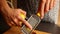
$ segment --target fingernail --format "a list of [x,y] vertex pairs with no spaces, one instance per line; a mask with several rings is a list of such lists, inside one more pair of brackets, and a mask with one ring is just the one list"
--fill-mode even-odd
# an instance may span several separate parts
[[32,26],[30,28],[32,31]]
[[40,18],[43,19],[43,17]]

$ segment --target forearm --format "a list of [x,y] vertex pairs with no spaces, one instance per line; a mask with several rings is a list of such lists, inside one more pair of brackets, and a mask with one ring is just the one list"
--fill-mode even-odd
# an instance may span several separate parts
[[1,5],[1,9],[3,6],[3,9],[7,11],[11,10],[11,9],[8,5],[6,0],[0,0]]
[[12,10],[7,3],[7,1],[5,0],[0,0],[1,2],[0,1],[1,5],[1,11],[2,15],[8,16],[8,13],[9,15],[12,11]]

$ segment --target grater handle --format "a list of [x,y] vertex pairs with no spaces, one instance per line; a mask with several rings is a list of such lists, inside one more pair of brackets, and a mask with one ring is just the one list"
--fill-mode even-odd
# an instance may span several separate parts
[[36,15],[39,17],[42,15],[38,12]]

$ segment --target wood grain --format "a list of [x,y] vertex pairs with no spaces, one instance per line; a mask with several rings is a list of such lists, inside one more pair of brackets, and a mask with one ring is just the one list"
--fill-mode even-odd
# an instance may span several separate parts
[[[22,34],[22,32],[21,32],[19,27],[15,26],[13,26],[13,27],[4,33],[5,34]],[[34,33],[39,34],[51,34],[46,32],[36,30],[34,30]]]

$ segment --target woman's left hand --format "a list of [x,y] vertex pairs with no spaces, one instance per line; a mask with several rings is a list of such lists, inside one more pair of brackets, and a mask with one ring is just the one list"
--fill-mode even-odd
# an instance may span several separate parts
[[41,15],[41,20],[44,16],[44,14],[54,7],[55,3],[55,0],[40,0],[39,10]]

